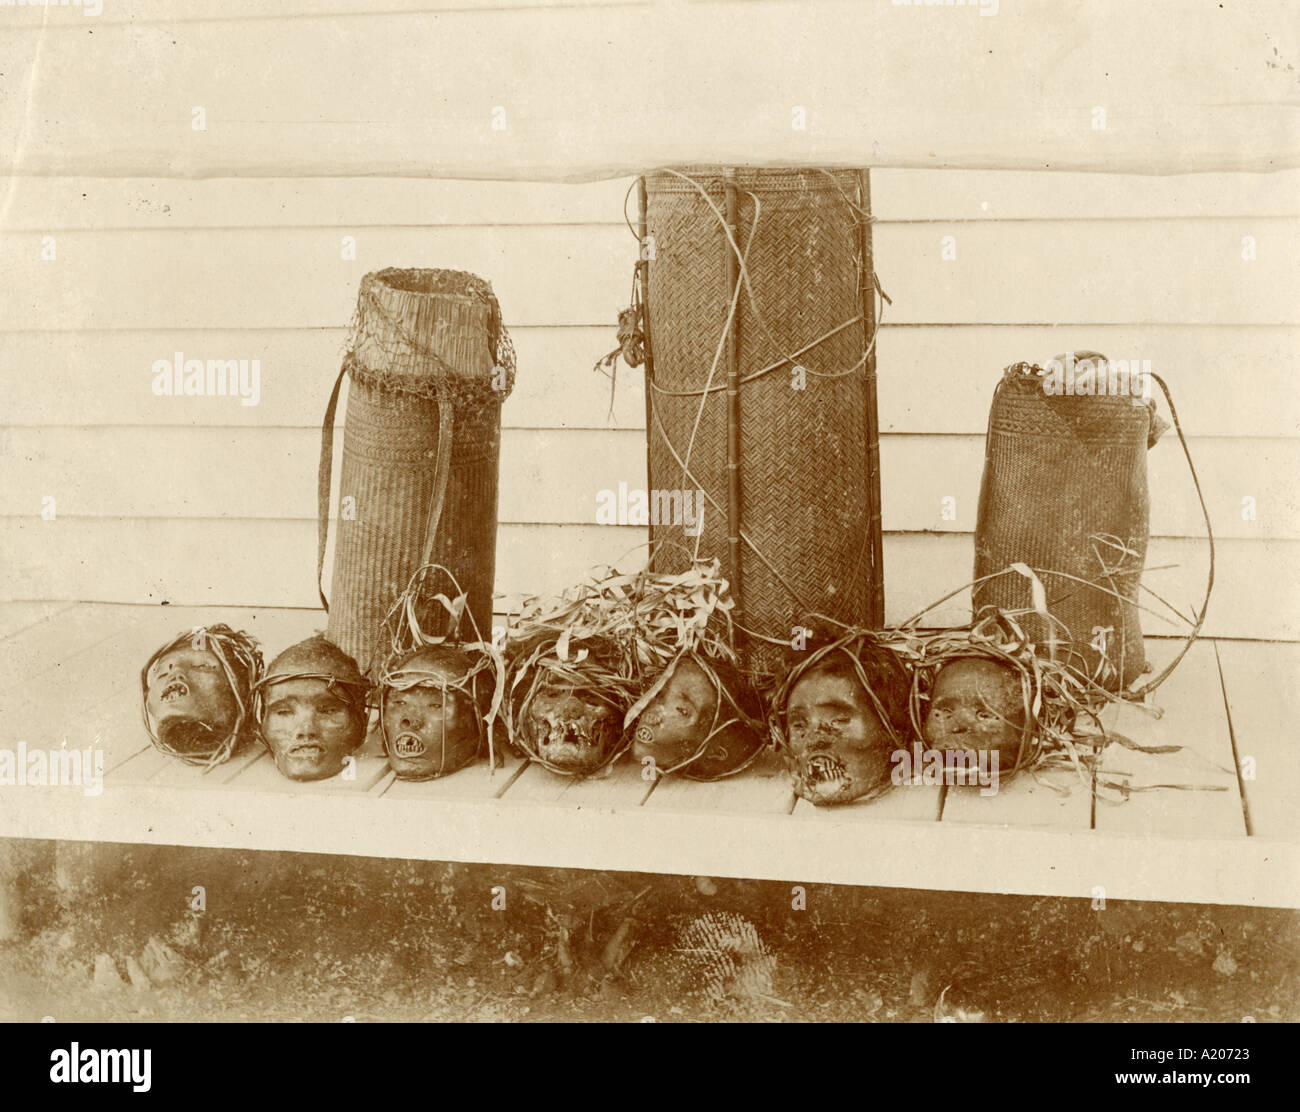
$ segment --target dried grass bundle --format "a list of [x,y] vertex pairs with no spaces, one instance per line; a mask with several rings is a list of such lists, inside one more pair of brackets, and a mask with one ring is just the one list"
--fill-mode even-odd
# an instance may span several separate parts
[[[708,718],[697,726],[698,736],[684,759],[671,762],[659,772],[704,768],[709,750],[731,726],[753,729],[761,720],[757,697],[737,664],[730,615],[733,604],[717,560],[695,562],[682,573],[619,573],[609,569],[552,602],[530,601],[509,634],[512,742],[544,766],[568,775],[588,775],[612,763],[635,742],[635,724],[688,661],[705,676],[714,696]],[[722,761],[726,769],[706,772],[706,779],[736,771],[750,762],[762,745],[762,730],[739,758],[729,747]]]
[[510,670],[507,723],[511,742],[533,760],[559,774],[585,777],[611,764],[627,748],[617,724],[638,693],[642,671],[636,651],[632,586],[635,577],[608,571],[552,600],[529,599],[507,635],[506,655]]
[[[1095,775],[1105,748],[1111,741],[1138,752],[1158,754],[1178,751],[1182,746],[1143,746],[1123,734],[1106,728],[1100,716],[1109,704],[1121,704],[1159,715],[1140,701],[1172,672],[1199,635],[1205,608],[1189,624],[1186,641],[1172,662],[1155,678],[1138,689],[1113,691],[1104,672],[1089,672],[1087,662],[1070,649],[1071,633],[1047,605],[1047,592],[1034,570],[1019,562],[981,579],[1020,575],[1028,581],[1031,607],[1013,610],[983,607],[970,627],[924,633],[914,627],[925,614],[959,592],[952,592],[914,615],[898,630],[890,631],[891,647],[906,661],[913,674],[911,713],[914,728],[923,729],[935,681],[943,666],[957,660],[983,659],[1012,670],[1019,677],[1024,710],[1021,742],[1012,774],[1069,765],[1093,789],[1114,789],[1122,799],[1127,789]],[[1026,617],[1045,635],[1036,643],[1026,631]],[[1203,790],[1202,785],[1164,785],[1181,790]],[[1109,590],[1103,584],[1092,584],[1099,590]]]
[[[914,625],[932,606],[920,612],[903,627],[878,631],[842,628],[833,640],[828,639],[791,670],[774,693],[770,721],[774,742],[789,762],[791,748],[785,712],[792,691],[802,678],[843,658],[849,660],[885,731],[878,749],[889,743],[903,750],[925,736],[939,677],[954,664],[985,663],[1010,675],[1019,693],[1019,714],[990,705],[985,709],[1002,717],[996,728],[1014,727],[1019,735],[1010,769],[999,769],[999,776],[1070,766],[1089,789],[1114,789],[1122,798],[1124,787],[1096,776],[1102,753],[1111,742],[1145,753],[1175,752],[1180,746],[1143,746],[1104,725],[1101,714],[1109,704],[1134,705],[1126,693],[1112,691],[1086,672],[1077,653],[1055,653],[1055,645],[1068,643],[1067,633],[1058,619],[1047,610],[1041,587],[1031,571],[1019,564],[1007,570],[1032,579],[1034,607],[1011,611],[985,606],[969,627],[924,631]],[[881,688],[889,685],[867,663],[893,660],[910,678],[906,728],[902,730]],[[872,798],[890,789],[886,771],[873,788],[855,795],[819,799],[812,793],[813,802],[845,802],[852,798]],[[1047,646],[1031,640],[1022,619],[1029,615],[1049,634]],[[1199,784],[1164,785],[1184,790],[1199,790]]]
[[679,772],[691,779],[716,780],[750,767],[765,747],[766,733],[762,703],[750,675],[738,664],[731,621],[733,602],[718,560],[695,560],[687,571],[677,574],[641,573],[637,580],[638,651],[652,680],[624,717],[624,729],[632,734],[634,755],[644,761],[652,760],[659,775]]

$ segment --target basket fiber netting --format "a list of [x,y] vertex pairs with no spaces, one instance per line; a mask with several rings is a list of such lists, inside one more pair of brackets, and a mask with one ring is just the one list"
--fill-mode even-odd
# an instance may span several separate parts
[[363,381],[382,388],[448,399],[459,409],[474,404],[500,403],[513,387],[515,369],[513,351],[490,283],[465,271],[391,268],[366,275],[361,282],[349,345],[350,374],[354,381]]
[[[1153,419],[1152,408],[1126,396],[1046,394],[1039,379],[1012,369],[1000,381],[991,408],[976,528],[975,579],[996,574],[1016,561],[1030,566],[1045,586],[1047,609],[1066,626],[1069,636],[1057,631],[1058,651],[1078,654],[1089,675],[1108,688],[1130,684],[1143,671],[1144,655],[1137,600],[1148,545],[1149,505],[1146,456]],[[1032,608],[1031,580],[1012,573],[974,587],[975,611],[988,604],[1009,611]],[[1031,613],[1018,620],[1041,648],[1050,640],[1046,622]]]
[[[806,389],[795,389],[791,364],[740,385],[740,473],[742,529],[753,546],[742,545],[744,626],[787,644],[801,615],[814,610],[850,624],[864,624],[873,584],[869,510],[867,390],[865,325],[860,322],[841,330],[797,358],[807,370]],[[701,398],[727,317],[731,298],[723,226],[694,181],[721,211],[725,196],[722,172],[688,169],[689,182],[666,171],[646,176],[648,229],[654,240],[647,301],[654,364],[648,481],[652,490],[703,489],[707,495],[699,555],[721,559],[726,578],[734,580],[727,547],[727,406],[725,364],[720,360],[701,414]],[[799,350],[863,312],[857,173],[808,170],[739,170],[735,176],[738,198],[735,239],[746,256],[753,303],[743,289],[736,311],[739,371],[742,379]],[[686,571],[696,539],[675,526],[652,525],[655,570]],[[782,649],[756,639],[741,649],[748,665],[763,671],[780,667]],[[682,477],[688,445],[690,476]]]
[[[349,379],[328,636],[367,669],[373,669],[376,637],[387,612],[422,563],[437,563],[448,569],[468,594],[468,609],[483,636],[490,636],[495,563],[501,404],[513,383],[514,359],[490,285],[461,271],[385,271],[364,278],[349,350],[343,365]],[[440,631],[446,612],[432,600],[421,616],[431,631]],[[327,476],[324,442],[323,437],[322,484]],[[332,408],[325,422],[332,434]],[[464,636],[474,636],[467,621]]]

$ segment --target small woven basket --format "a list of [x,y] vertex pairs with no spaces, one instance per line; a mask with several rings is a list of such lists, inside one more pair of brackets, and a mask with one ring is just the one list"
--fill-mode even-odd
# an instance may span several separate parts
[[[468,594],[468,609],[483,636],[490,636],[495,563],[501,404],[514,384],[514,355],[490,286],[479,277],[459,271],[390,269],[367,275],[362,281],[350,345],[343,369],[349,384],[339,496],[340,506],[327,636],[375,676],[376,637],[387,612],[421,564],[440,564],[452,573]],[[323,429],[321,472],[321,559],[328,525],[330,447],[333,429],[333,401]],[[432,601],[421,617],[428,631],[438,633],[446,613]]]
[[[1055,637],[1059,659],[1071,662],[1110,690],[1131,684],[1143,671],[1145,660],[1137,600],[1148,545],[1149,509],[1146,456],[1155,426],[1153,407],[1126,395],[1049,395],[1042,379],[1017,367],[1008,368],[996,390],[990,413],[976,529],[975,577],[996,576],[972,590],[975,613],[987,606],[1027,612],[1017,619],[1043,652]],[[1035,572],[1045,588],[1047,609],[1067,628],[1068,636],[1033,613],[1032,582],[1020,574],[1001,574],[1013,563],[1023,563]]]

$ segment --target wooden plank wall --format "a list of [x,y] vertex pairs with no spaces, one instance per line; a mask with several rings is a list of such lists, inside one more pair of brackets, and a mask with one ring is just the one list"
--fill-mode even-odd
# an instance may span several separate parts
[[953,6],[836,0],[235,0],[67,0],[49,7],[7,7],[0,50],[0,166],[0,171],[49,175],[166,176],[363,175],[587,181],[657,166],[711,161],[966,168],[1105,170],[1134,172],[1263,171],[1298,167],[1293,61],[1297,53],[1289,0],[1098,0],[1076,5],[981,2]]
[[[573,185],[373,179],[178,180],[33,178],[10,181],[0,195],[0,373],[6,386],[0,432],[7,481],[0,488],[0,560],[9,599],[313,606],[318,425],[339,362],[361,275],[388,265],[464,267],[492,280],[518,350],[519,385],[505,410],[497,590],[510,594],[556,589],[602,560],[637,561],[644,530],[595,524],[598,491],[645,484],[640,373],[621,367],[615,388],[590,368],[613,344],[612,322],[625,302],[636,245],[621,216],[629,180]],[[1207,631],[1220,636],[1300,639],[1300,518],[1292,478],[1300,461],[1300,319],[1293,274],[1300,247],[1300,172],[1164,177],[1015,172],[884,170],[873,173],[876,267],[889,297],[879,344],[888,620],[896,621],[968,580],[985,421],[993,387],[1004,364],[1085,347],[1151,362],[1172,386],[1219,536],[1217,593]],[[1181,607],[1201,597],[1206,556],[1198,505],[1172,434],[1150,453],[1153,536],[1150,584]],[[154,397],[151,365],[178,352],[187,358],[260,360],[260,399]],[[963,621],[961,598],[935,614],[938,621]],[[355,237],[356,260],[343,258],[343,237]]]

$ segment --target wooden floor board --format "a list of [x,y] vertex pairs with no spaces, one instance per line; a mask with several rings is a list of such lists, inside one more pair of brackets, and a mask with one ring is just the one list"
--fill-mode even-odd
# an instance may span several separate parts
[[1238,758],[1242,763],[1242,780],[1253,836],[1300,841],[1300,757],[1297,727],[1300,722],[1300,645],[1251,642],[1218,642],[1217,647]]
[[[796,798],[774,753],[736,777],[705,784],[674,777],[647,782],[638,763],[625,756],[602,775],[577,781],[511,755],[490,779],[485,760],[433,782],[396,781],[372,729],[351,777],[312,783],[287,781],[259,743],[210,771],[190,766],[152,749],[140,718],[139,667],[158,644],[196,624],[223,621],[260,639],[267,659],[326,624],[323,610],[76,605],[60,610],[22,605],[0,610],[0,687],[0,745],[85,746],[98,736],[106,766],[105,799],[82,802],[80,793],[52,791],[43,810],[27,793],[15,793],[14,827],[71,838],[86,823],[91,835],[151,841],[166,836],[220,845],[253,838],[287,847],[297,843],[296,823],[339,821],[353,801],[374,808],[364,841],[372,852],[404,846],[386,827],[421,833],[410,853],[443,854],[446,860],[505,859],[579,867],[664,869],[662,847],[645,839],[690,838],[681,867],[696,872],[996,890],[1071,893],[1085,880],[1132,899],[1148,891],[1156,898],[1246,899],[1256,879],[1271,906],[1300,901],[1282,892],[1276,870],[1288,860],[1278,846],[1300,841],[1300,762],[1293,759],[1292,725],[1300,716],[1300,645],[1223,642],[1198,644],[1153,699],[1164,711],[1157,719],[1130,707],[1107,711],[1106,723],[1145,745],[1180,745],[1180,753],[1143,754],[1113,744],[1105,753],[1102,775],[1131,785],[1186,784],[1224,790],[1136,792],[1120,805],[1098,803],[1094,830],[1089,829],[1090,793],[1070,769],[1002,781],[992,797],[971,788],[900,785],[874,801],[820,809]],[[800,855],[855,843],[899,853],[911,840],[961,860],[894,862],[856,855],[800,864]],[[1247,839],[1233,747],[1253,760],[1255,776],[1242,785],[1256,840]],[[1148,654],[1158,669],[1179,646],[1168,640],[1148,642]],[[1232,843],[1262,846],[1235,877]],[[1028,858],[1050,851],[1084,856],[1034,866]],[[164,815],[158,808],[186,808],[205,818]],[[1005,856],[1029,855],[1014,868]],[[1072,789],[1060,795],[1041,780]],[[1183,887],[1166,873],[1184,871]]]
[[527,803],[556,803],[575,808],[639,808],[654,785],[642,778],[640,766],[624,757],[597,775],[583,779],[558,775],[533,761],[510,786],[501,798],[512,805]]
[[[148,783],[171,758],[148,746],[138,748],[123,757],[119,756],[111,769],[106,769],[106,779],[109,785],[115,787],[119,785],[138,785]],[[186,770],[185,779],[187,783],[198,779],[198,770],[179,762]]]
[[[1242,803],[1233,763],[1230,736],[1213,644],[1198,642],[1148,701],[1162,710],[1159,719],[1130,706],[1108,708],[1102,716],[1107,728],[1119,731],[1142,745],[1174,745],[1182,747],[1179,752],[1159,754],[1137,753],[1112,741],[1103,757],[1098,779],[1155,789],[1136,792],[1123,802],[1111,803],[1117,794],[1099,787],[1094,829],[1114,833],[1244,836],[1246,831]],[[1178,649],[1177,641],[1148,642],[1150,661],[1159,670]],[[1181,785],[1186,787],[1159,787],[1155,785]]]
[[110,770],[109,779],[112,784],[148,784],[152,786],[166,786],[206,788],[224,787],[248,766],[263,757],[266,751],[260,743],[255,741],[245,745],[225,762],[209,767],[193,765],[150,746],[139,750]]
[[77,728],[84,734],[89,732],[94,745],[104,752],[104,767],[106,776],[110,776],[128,760],[138,754],[153,752],[141,714],[140,696],[136,690],[117,692],[90,710]]
[[486,758],[446,776],[430,781],[416,782],[394,779],[382,793],[384,799],[443,800],[494,800],[511,785],[512,780],[521,773],[526,763],[523,759],[507,752],[502,757],[504,763],[490,773]]
[[[19,689],[0,695],[0,737],[23,736],[30,745],[57,746],[66,741],[69,747],[85,747],[99,736],[101,745],[112,747],[106,759],[107,768],[119,748],[125,747],[128,756],[135,746],[135,731],[142,746],[148,739],[140,717],[139,668],[158,642],[157,615],[151,608],[137,607],[120,615],[119,623],[109,638],[91,645],[64,648],[65,656],[42,670],[41,674]],[[133,718],[127,707],[134,707],[134,731],[122,729]]]
[[1091,778],[1082,781],[1074,768],[1054,768],[1034,773],[1022,773],[999,780],[995,794],[982,796],[980,787],[954,785],[947,789],[941,820],[946,823],[975,823],[1004,826],[1088,830],[1091,822]]
[[144,780],[152,786],[172,785],[188,787],[224,788],[247,767],[264,756],[266,751],[259,741],[253,740],[221,764],[208,768],[192,766],[169,755],[150,749],[152,770]]
[[[224,612],[218,617],[189,607],[107,607],[113,623],[106,635],[88,645],[76,639],[79,633],[103,627],[85,621],[82,612],[101,608],[83,603],[70,617],[61,639],[64,656],[49,660],[29,683],[0,697],[0,738],[23,739],[31,746],[56,747],[64,743],[76,749],[95,743],[104,751],[106,774],[123,765],[128,759],[147,750],[149,740],[140,712],[139,670],[155,649],[172,637],[202,622],[225,620],[236,627],[277,633],[295,631],[302,625],[301,611],[270,611],[261,616],[248,611]],[[144,765],[135,760],[131,767],[135,775],[143,775]]]
[[481,802],[446,801],[433,808],[413,799],[385,802],[363,794],[231,792],[125,786],[92,800],[57,789],[27,789],[6,793],[0,812],[0,837],[72,839],[515,864],[939,890],[1085,896],[1101,882],[1109,898],[1278,907],[1299,906],[1300,845],[1260,838],[1117,835],[1098,831],[1061,831],[921,822],[843,822],[829,812],[824,821],[789,822],[769,815],[674,813],[671,823],[644,808],[485,805]]
[[832,818],[838,822],[861,822],[865,823],[899,821],[938,821],[941,813],[941,790],[938,786],[910,784],[891,786],[890,790],[874,799],[833,806],[817,806],[802,798],[797,799],[792,813],[795,818],[803,820]]
[[[222,620],[261,639],[269,635],[277,653],[289,638],[299,639],[311,632],[313,611],[221,611],[218,617],[196,608],[102,607],[98,604],[80,604],[73,613],[50,619],[64,628],[42,634],[44,658],[37,666],[39,671],[27,681],[0,694],[0,723],[15,719],[26,729],[36,729],[53,721],[66,722],[67,718],[125,688],[138,693],[139,671],[154,650],[174,636],[202,622]],[[87,615],[105,610],[108,616],[94,621]]]
[[[142,716],[137,673],[125,679],[111,662],[122,657],[92,648],[56,669],[39,685],[34,685],[21,712],[14,714],[0,711],[0,745],[4,738],[20,737],[30,746],[85,749],[92,746],[103,753],[103,767],[106,775],[136,754],[148,749],[149,740]],[[126,636],[140,638],[141,630],[134,629]]]
[[48,679],[49,673],[74,652],[88,652],[119,634],[125,624],[133,624],[150,608],[119,604],[81,604],[69,610],[54,614],[0,643],[0,694],[30,688]]
[[77,605],[73,602],[11,601],[0,603],[0,640],[5,640],[25,630]]
[[711,782],[695,782],[680,776],[669,775],[663,778],[643,805],[646,810],[655,812],[692,811],[727,813],[750,813],[789,814],[793,808],[795,800],[790,783],[778,758],[769,752],[752,767],[734,776]]

